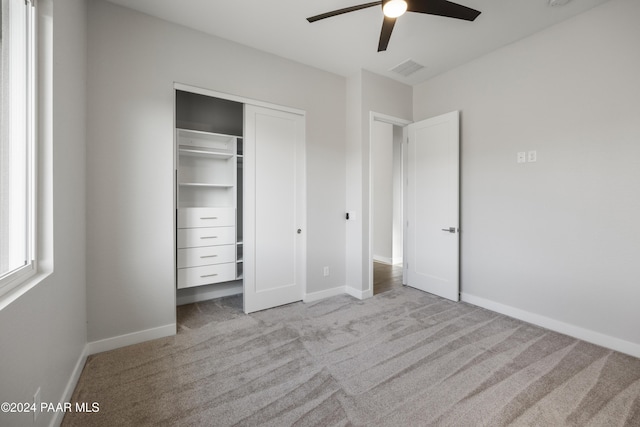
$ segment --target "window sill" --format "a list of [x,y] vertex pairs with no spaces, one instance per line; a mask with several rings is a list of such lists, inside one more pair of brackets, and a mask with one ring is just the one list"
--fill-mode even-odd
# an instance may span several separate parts
[[0,311],[8,306],[37,285],[51,275],[52,271],[42,271],[39,269],[34,274],[22,279],[22,283],[21,283],[0,296]]

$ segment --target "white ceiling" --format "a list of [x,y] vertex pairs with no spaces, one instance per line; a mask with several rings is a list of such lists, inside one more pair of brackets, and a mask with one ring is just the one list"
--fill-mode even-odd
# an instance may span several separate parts
[[[550,7],[547,0],[458,0],[460,4],[479,10],[483,13],[473,22],[408,12],[397,20],[387,51],[376,53],[382,19],[381,7],[373,7],[309,24],[305,18],[313,15],[368,2],[373,0],[121,0],[108,0],[114,3],[157,17],[344,76],[351,76],[361,69],[366,69],[411,85],[416,84],[498,48],[513,42],[587,10],[609,0],[573,0],[565,6]],[[408,58],[427,67],[406,78],[388,71]]]

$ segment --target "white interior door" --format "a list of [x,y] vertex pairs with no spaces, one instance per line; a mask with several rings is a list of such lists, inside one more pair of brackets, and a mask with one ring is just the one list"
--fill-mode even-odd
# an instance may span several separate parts
[[297,114],[249,105],[245,105],[244,164],[243,238],[244,242],[244,309],[247,313],[265,309],[301,300],[306,280],[305,250],[306,246],[305,141],[304,116]]
[[406,231],[407,245],[406,279],[407,285],[455,301],[459,301],[459,111],[450,113],[408,125],[407,196],[407,227]]

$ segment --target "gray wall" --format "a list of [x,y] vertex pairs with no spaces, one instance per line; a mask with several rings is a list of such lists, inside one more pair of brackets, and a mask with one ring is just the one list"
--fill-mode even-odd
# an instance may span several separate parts
[[[41,387],[41,402],[58,402],[68,398],[74,384],[69,382],[76,365],[84,361],[81,357],[86,341],[85,272],[85,96],[86,68],[85,4],[83,0],[67,0],[63,1],[39,0],[39,8],[44,16],[39,21],[41,39],[46,42],[41,46],[40,66],[44,70],[44,79],[40,81],[40,153],[39,207],[41,216],[38,222],[40,238],[38,244],[42,270],[46,277],[26,293],[0,311],[0,402],[32,402],[37,388]],[[35,424],[31,413],[17,414],[0,413],[0,426],[50,425],[54,413],[42,413]]]
[[346,255],[347,259],[347,287],[355,296],[367,296],[372,294],[370,287],[372,270],[369,263],[370,239],[369,235],[370,195],[370,111],[406,120],[412,120],[412,87],[362,69],[359,74],[349,78],[347,83],[348,121],[348,133],[346,164],[347,170],[346,193],[346,211],[356,211],[357,219],[348,223],[347,230]]
[[[173,263],[167,261],[173,259],[173,83],[177,82],[300,109],[306,110],[308,223],[307,280],[308,293],[342,286],[345,282],[344,161],[346,82],[344,78],[157,19],[99,0],[91,0],[89,8],[87,193],[87,285],[88,339],[93,341],[170,325],[175,322]],[[322,266],[330,266],[331,276],[323,277]]]
[[[614,0],[554,27],[506,47],[414,88],[414,119],[419,120],[458,109],[462,111],[462,221],[461,225],[462,293],[467,300],[530,319],[593,340],[640,354],[640,285],[640,119],[640,48],[639,2],[635,0]],[[516,164],[516,152],[537,150],[537,163]]]

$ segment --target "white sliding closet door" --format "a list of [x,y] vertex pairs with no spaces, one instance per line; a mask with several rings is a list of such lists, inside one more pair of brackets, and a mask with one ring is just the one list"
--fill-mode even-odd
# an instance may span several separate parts
[[243,214],[244,232],[244,311],[248,313],[301,300],[305,288],[306,272],[306,222],[305,141],[304,116],[296,114],[245,104],[244,161],[244,210]]

